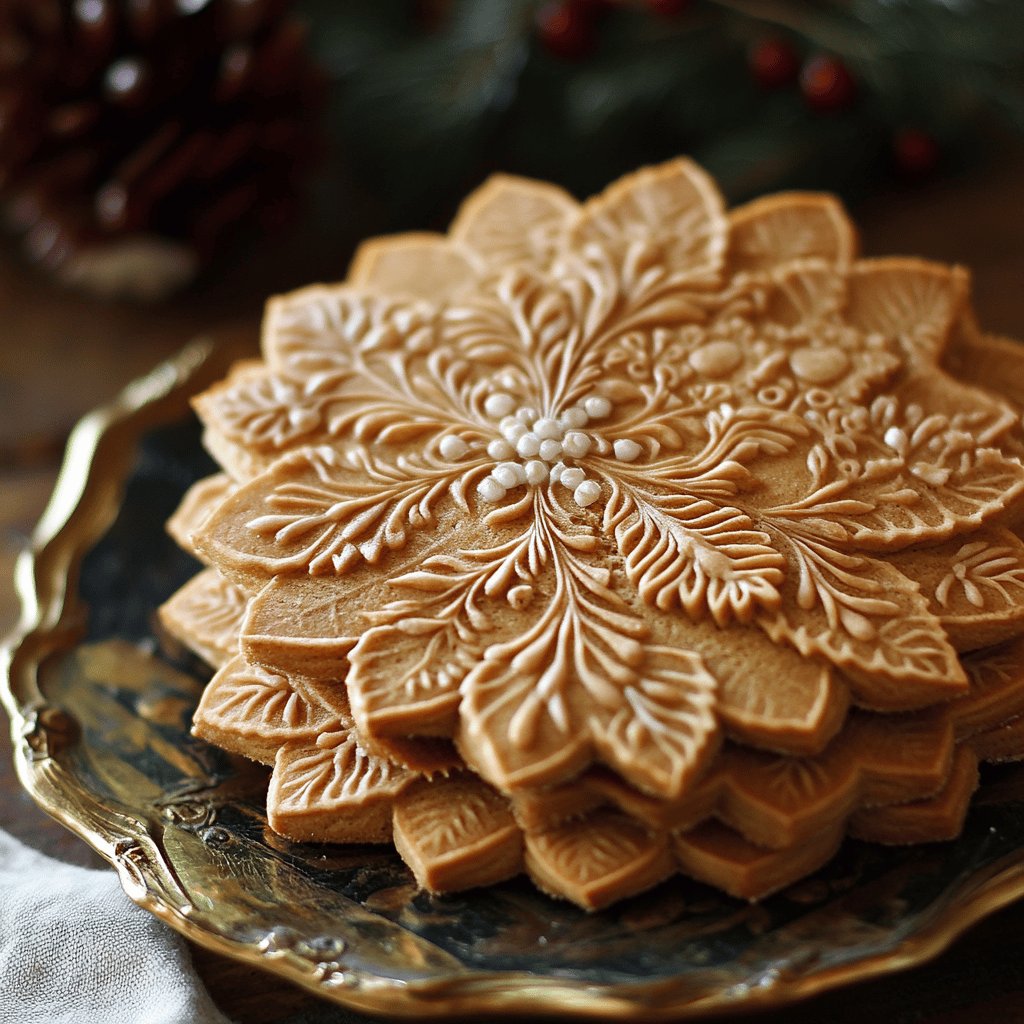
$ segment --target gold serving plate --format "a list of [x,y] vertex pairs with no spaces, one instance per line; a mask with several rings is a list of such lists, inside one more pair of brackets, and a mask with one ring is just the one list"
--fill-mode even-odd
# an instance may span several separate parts
[[39,804],[112,863],[130,897],[190,939],[210,949],[256,964],[350,1008],[403,1016],[576,1014],[613,1019],[691,1019],[728,1010],[780,1005],[849,981],[905,968],[937,954],[976,920],[1024,894],[1024,769],[1000,769],[986,782],[958,842],[892,851],[852,842],[821,873],[758,905],[746,905],[682,878],[597,915],[548,899],[523,880],[446,898],[421,894],[391,848],[294,845],[269,832],[263,812],[267,772],[191,737],[188,724],[206,675],[196,660],[159,645],[153,626],[155,608],[196,569],[164,534],[163,523],[191,481],[212,471],[186,407],[189,396],[223,374],[228,355],[198,343],[129,388],[111,405],[84,418],[72,435],[56,492],[17,571],[24,616],[2,654],[6,682],[0,693],[13,722],[18,776]]

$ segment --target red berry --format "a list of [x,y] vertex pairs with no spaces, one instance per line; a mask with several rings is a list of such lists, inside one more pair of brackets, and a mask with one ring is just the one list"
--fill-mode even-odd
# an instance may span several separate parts
[[835,111],[847,106],[852,102],[856,93],[856,82],[846,66],[838,59],[829,55],[818,55],[809,60],[804,66],[800,74],[801,89],[807,103],[818,111]]
[[649,11],[656,16],[668,19],[674,18],[684,13],[691,6],[691,0],[646,0],[646,5]]
[[940,148],[934,137],[921,129],[913,128],[904,128],[895,133],[892,140],[893,155],[898,171],[909,177],[922,177],[934,171],[940,156]]
[[778,88],[791,84],[797,77],[799,70],[799,63],[796,51],[787,39],[776,36],[769,36],[757,42],[749,51],[749,66],[755,79],[762,87],[771,89]]
[[537,15],[537,33],[542,45],[553,56],[563,60],[579,60],[587,56],[594,48],[597,38],[594,20],[587,4],[572,0],[561,0],[544,6]]

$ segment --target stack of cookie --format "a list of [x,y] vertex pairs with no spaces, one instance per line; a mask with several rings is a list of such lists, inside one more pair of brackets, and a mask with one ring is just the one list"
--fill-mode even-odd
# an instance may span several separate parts
[[1024,755],[1024,456],[1020,410],[1024,349],[980,334],[970,313],[966,272],[912,259],[857,259],[855,235],[840,205],[827,195],[781,194],[727,212],[712,181],[685,159],[627,177],[582,206],[554,186],[497,176],[468,198],[447,235],[416,234],[366,242],[342,285],[309,287],[268,304],[261,360],[242,364],[194,403],[223,473],[194,485],[169,528],[207,567],[161,609],[166,628],[218,668],[195,715],[195,732],[217,745],[274,766],[266,807],[271,828],[297,841],[393,842],[424,888],[442,892],[489,884],[525,870],[543,890],[596,909],[681,872],[746,898],[759,898],[821,866],[847,834],[892,844],[931,841],[958,835],[983,760]]

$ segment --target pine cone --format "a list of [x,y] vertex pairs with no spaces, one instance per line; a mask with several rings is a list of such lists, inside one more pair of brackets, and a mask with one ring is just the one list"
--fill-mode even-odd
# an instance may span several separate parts
[[307,55],[303,25],[290,13],[291,0],[0,0],[0,205],[29,256],[68,280],[102,293],[156,298],[185,282],[209,258],[229,229],[245,219],[267,229],[291,207],[301,178],[316,151],[323,81]]

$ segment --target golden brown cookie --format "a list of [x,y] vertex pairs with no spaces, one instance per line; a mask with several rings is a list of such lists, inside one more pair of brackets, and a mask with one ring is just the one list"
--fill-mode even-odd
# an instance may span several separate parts
[[[958,541],[970,553],[976,530],[1021,500],[1024,468],[1003,444],[1017,420],[1006,404],[941,372],[938,361],[967,304],[966,275],[922,260],[854,260],[851,234],[834,202],[784,197],[727,216],[710,180],[691,164],[679,161],[630,176],[580,208],[545,187],[499,180],[466,207],[450,237],[420,235],[373,242],[358,258],[346,285],[309,288],[274,301],[267,314],[263,370],[248,368],[197,403],[210,434],[233,446],[235,474],[259,473],[221,505],[196,537],[200,550],[255,597],[242,643],[246,656],[269,667],[346,680],[358,729],[369,741],[425,735],[453,737],[470,768],[504,791],[558,783],[599,761],[652,797],[675,799],[692,788],[711,764],[724,730],[746,742],[805,755],[823,749],[840,724],[849,689],[865,707],[900,712],[964,693],[968,685],[941,617],[891,555]],[[509,236],[491,218],[522,203],[539,241],[524,242],[508,264],[468,240]],[[1001,608],[979,616],[1009,634],[1024,598],[1009,590]],[[794,225],[806,217],[813,242],[793,250]]]
[[311,687],[300,690],[296,682],[235,658],[218,671],[206,689],[194,717],[194,734],[231,751],[274,766],[267,798],[268,823],[278,833],[292,839],[325,842],[385,842],[391,838],[391,816],[394,799],[418,778],[415,773],[367,752],[357,740],[350,717],[322,700]]
[[634,820],[614,811],[602,810],[579,820],[525,838],[525,865],[530,876],[538,887],[549,894],[567,899],[588,910],[598,909],[650,888],[671,875],[674,871],[668,836],[649,831]]
[[199,480],[189,488],[176,510],[166,524],[167,531],[182,549],[197,558],[201,557],[192,542],[192,536],[213,510],[225,499],[235,486],[234,482],[227,473],[217,473]]
[[171,636],[197,654],[213,667],[219,668],[239,653],[239,638],[249,599],[237,586],[227,580],[215,569],[207,568],[193,577],[158,609],[159,623]]
[[[843,831],[843,821],[821,817],[813,829],[806,824],[820,809],[814,797],[862,778],[862,799],[849,824],[855,835],[883,842],[936,841],[957,832],[976,780],[974,744],[988,742],[984,731],[952,758],[952,713],[946,708],[902,725],[892,717],[853,715],[843,733],[847,752],[857,750],[855,765],[836,744],[830,760],[772,759],[750,751],[728,762],[734,776],[715,787],[724,822],[730,814],[746,822],[742,830],[709,824],[690,827],[715,809],[709,804],[692,822],[642,821],[611,810],[587,815],[582,827],[575,820],[526,836],[527,866],[541,888],[592,909],[647,888],[672,872],[664,850],[675,849],[682,871],[745,898],[759,898],[801,876],[829,857]],[[394,822],[396,846],[422,885],[434,891],[455,891],[500,880],[521,871],[523,838],[505,799],[480,780],[464,773],[421,780],[359,770],[373,760],[342,739],[344,715],[338,716],[342,687],[297,685],[236,660],[213,680],[196,715],[196,732],[223,746],[276,765],[269,807],[279,830],[294,837],[322,841],[338,840],[385,841]],[[999,667],[1016,663],[1006,645],[989,655],[991,672],[977,703],[962,719],[976,728],[993,720],[1007,706],[994,695],[1019,690],[1022,676]],[[668,847],[664,837],[673,827],[681,829]],[[743,756],[766,762],[743,767]],[[832,792],[831,812],[840,806]],[[971,677],[986,675],[975,665]]]
[[506,800],[483,782],[466,772],[459,772],[450,777],[419,781],[396,797],[393,814],[393,837],[397,851],[412,871],[419,885],[432,892],[448,892],[492,884],[520,873],[523,869],[523,838]]
[[760,900],[790,885],[821,867],[833,857],[845,836],[841,828],[820,832],[798,846],[780,850],[767,850],[750,843],[733,831],[715,822],[710,822],[686,833],[673,835],[673,851],[680,869],[688,876],[716,887],[735,897],[752,901]]
[[971,742],[958,746],[949,777],[941,791],[928,799],[863,810],[853,815],[849,823],[849,834],[857,838],[890,845],[905,845],[954,839],[960,834],[971,798],[978,784],[978,757]]
[[969,694],[951,703],[949,709],[958,741],[971,738],[977,734],[994,728],[1024,713],[1024,637],[1018,637],[993,648],[973,652],[962,659],[971,684]]
[[917,582],[951,642],[960,652],[986,648],[1024,632],[1024,541],[1009,529],[993,527],[976,531],[968,536],[925,549],[909,549],[893,556],[893,562],[907,577]]
[[[741,899],[760,900],[788,886],[821,867],[833,856],[844,838],[844,828],[824,829],[793,845],[776,849],[761,848],[722,824],[710,822],[690,831],[673,835],[673,848],[679,868],[684,874],[717,887]],[[903,845],[952,839],[960,832],[970,799],[977,785],[977,756],[969,746],[958,749],[947,783],[939,793],[927,800],[860,811],[851,820],[849,833],[859,838],[890,845]]]
[[514,795],[513,805],[517,818],[526,831],[543,831],[559,821],[559,814],[581,815],[606,802],[654,829],[687,831],[712,816],[755,844],[765,848],[784,848],[843,826],[851,814],[862,808],[928,798],[940,790],[948,779],[954,752],[954,730],[949,714],[942,712],[894,716],[860,713],[849,716],[845,728],[824,753],[813,758],[778,756],[730,745],[701,782],[685,800],[674,802],[660,801],[634,790],[608,771],[594,770],[559,792]]
[[[688,161],[676,161],[629,176],[581,206],[555,187],[498,176],[467,200],[447,235],[416,234],[372,241],[360,248],[344,285],[311,287],[271,301],[263,332],[264,361],[246,363],[196,401],[210,448],[236,483],[191,496],[175,529],[246,597],[233,683],[219,680],[196,725],[228,746],[246,731],[249,755],[276,758],[268,807],[272,826],[292,836],[325,839],[388,834],[393,813],[401,849],[426,887],[456,888],[513,872],[521,842],[500,792],[511,795],[527,836],[524,864],[541,887],[594,908],[649,886],[685,863],[734,891],[757,894],[785,883],[829,856],[852,816],[862,834],[925,837],[953,829],[969,800],[970,762],[1021,707],[1024,682],[1012,667],[1024,630],[1024,544],[1008,527],[1024,519],[1024,445],[1012,386],[1006,401],[992,373],[955,373],[972,346],[997,350],[973,325],[966,272],[912,259],[858,260],[853,229],[832,198],[783,194],[727,212],[711,180]],[[250,728],[272,696],[251,692],[244,674],[275,678],[307,705],[308,729],[292,739],[276,709],[273,736]],[[194,622],[179,614],[176,629],[203,643]],[[477,775],[423,778],[459,766]],[[1007,667],[987,660],[997,642]]]

